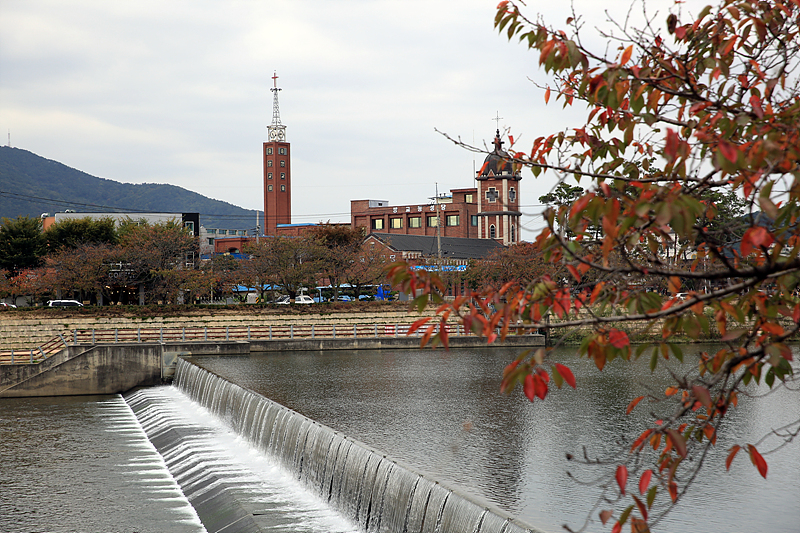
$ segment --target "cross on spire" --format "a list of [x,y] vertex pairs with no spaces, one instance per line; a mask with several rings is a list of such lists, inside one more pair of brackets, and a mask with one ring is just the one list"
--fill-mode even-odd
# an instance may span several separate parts
[[275,71],[272,77],[274,84],[274,88],[277,88],[277,81],[278,77]]
[[500,111],[496,112],[496,117],[491,120],[495,120],[497,124],[497,128],[499,131],[499,121],[504,119],[501,117],[499,117],[499,112]]

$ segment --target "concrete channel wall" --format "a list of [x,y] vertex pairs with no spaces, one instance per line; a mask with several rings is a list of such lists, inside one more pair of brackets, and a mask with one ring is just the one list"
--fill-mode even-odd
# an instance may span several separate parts
[[54,356],[36,364],[0,365],[0,397],[23,397],[85,395],[122,393],[139,386],[152,386],[172,378],[177,357],[203,354],[233,355],[249,353],[249,345],[245,342],[228,342],[200,343],[135,343],[89,346],[70,346]]
[[[55,355],[35,364],[0,365],[0,397],[27,397],[122,393],[139,386],[155,385],[172,378],[178,357],[197,355],[246,355],[252,352],[264,352],[395,349],[419,349],[419,339],[412,337],[363,337],[359,338],[335,338],[197,342],[125,343],[94,345],[70,345]],[[544,346],[544,337],[540,335],[510,336],[497,346],[531,347]],[[486,347],[485,340],[477,337],[450,337],[450,346],[454,348]]]

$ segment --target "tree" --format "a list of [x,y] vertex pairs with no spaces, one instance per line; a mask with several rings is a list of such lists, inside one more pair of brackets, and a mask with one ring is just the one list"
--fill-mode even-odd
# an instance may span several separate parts
[[178,223],[173,222],[154,224],[128,222],[121,226],[119,244],[123,251],[121,261],[125,267],[126,279],[119,279],[119,283],[144,283],[147,297],[152,300],[168,301],[177,299],[177,295],[180,288],[178,278],[169,274],[170,270],[186,268],[187,258],[196,257],[198,244],[196,238],[188,232]]
[[65,248],[58,252],[48,256],[46,260],[46,268],[49,273],[48,280],[52,289],[68,292],[77,291],[77,299],[82,300],[89,294],[102,294],[107,300],[111,299],[110,288],[113,284],[110,276],[114,262],[114,251],[112,247],[106,244],[84,244],[71,248]]
[[339,287],[356,261],[365,237],[365,228],[355,227],[351,228],[343,225],[320,224],[311,228],[311,234],[317,245],[317,252],[320,271],[328,280],[334,291],[334,300],[338,299],[339,293]]
[[51,253],[62,248],[76,248],[83,244],[116,244],[117,236],[114,220],[110,218],[96,220],[89,217],[79,219],[66,219],[50,226],[44,233],[44,238]]
[[46,251],[45,243],[41,231],[42,223],[40,219],[21,216],[12,220],[3,217],[0,227],[0,268],[8,270],[14,275],[21,270],[38,267]]
[[384,269],[386,264],[385,253],[385,249],[375,245],[372,241],[368,244],[362,241],[360,248],[356,255],[354,260],[346,271],[345,276],[345,280],[353,289],[355,298],[358,300],[364,288],[383,280],[384,276]]
[[[800,432],[800,419],[756,443],[742,442],[727,450],[715,450],[716,437],[727,416],[760,380],[772,387],[793,379],[792,353],[786,342],[800,330],[800,302],[792,295],[800,283],[800,82],[798,78],[800,1],[723,0],[717,7],[704,7],[696,17],[685,21],[679,7],[667,16],[663,30],[650,18],[640,30],[621,23],[603,35],[611,45],[598,53],[584,45],[581,17],[568,18],[566,31],[527,18],[513,1],[499,3],[494,26],[537,52],[540,66],[552,76],[552,86],[541,87],[546,104],[554,97],[566,106],[586,106],[587,122],[534,140],[529,151],[510,154],[514,167],[529,167],[535,177],[546,172],[579,180],[589,187],[570,203],[545,210],[547,225],[535,241],[549,262],[563,262],[573,279],[568,282],[546,275],[530,282],[514,281],[444,303],[440,279],[400,264],[389,272],[395,285],[407,292],[423,289],[415,304],[422,307],[430,299],[439,305],[440,321],[459,314],[466,327],[494,342],[519,320],[535,328],[546,313],[559,318],[550,328],[591,328],[578,352],[592,359],[600,371],[609,359],[649,357],[651,369],[670,356],[682,360],[683,350],[676,336],[692,339],[714,332],[725,347],[715,353],[703,353],[694,372],[690,368],[662,393],[632,399],[627,411],[650,402],[673,406],[670,414],[642,431],[626,448],[625,460],[612,465],[598,484],[615,490],[605,496],[629,501],[627,508],[603,509],[598,518],[616,533],[629,521],[633,531],[648,531],[684,494],[709,454],[724,453],[728,469],[742,450],[764,478],[769,470],[763,453],[793,440]],[[502,390],[508,392],[519,386],[530,400],[547,398],[550,384],[576,386],[568,366],[550,363],[545,349],[520,356],[505,369]],[[650,325],[661,333],[662,341],[632,347],[626,329],[636,324]],[[411,329],[427,328],[422,340],[447,345],[447,331],[422,318]],[[676,296],[685,280],[704,283],[709,290],[690,294],[685,300]],[[743,200],[744,216],[726,215],[724,198]],[[567,285],[591,275],[601,280],[575,295]],[[691,250],[689,261],[670,261],[665,252],[678,246]],[[650,289],[655,278],[669,290],[666,296]],[[639,491],[626,491],[628,477],[638,479]]]
[[315,285],[315,278],[319,268],[319,263],[317,259],[317,246],[314,239],[289,237],[271,237],[262,239],[258,244],[253,243],[249,244],[246,250],[250,257],[243,267],[246,279],[256,286],[262,286],[269,283],[278,287],[289,295],[293,301],[303,288]]

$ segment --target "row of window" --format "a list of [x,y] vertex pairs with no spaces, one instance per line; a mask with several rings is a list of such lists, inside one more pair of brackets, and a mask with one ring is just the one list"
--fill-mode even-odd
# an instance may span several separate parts
[[[267,161],[267,165],[268,167],[272,167],[273,165],[273,159],[272,161],[271,159]],[[281,160],[280,163],[280,167],[284,167],[286,166],[286,162],[285,160]]]
[[[445,225],[449,227],[460,226],[460,215],[456,214],[454,215],[447,215],[444,217]],[[422,217],[416,216],[414,217],[408,217],[408,224],[409,228],[418,228],[422,227]],[[393,229],[399,229],[403,228],[403,218],[389,218],[389,227]],[[372,230],[380,230],[384,229],[384,219],[373,219],[371,224]],[[435,215],[430,215],[426,217],[427,227],[437,227],[439,218]],[[477,215],[472,215],[470,221],[472,226],[478,226],[478,219]]]
[[[285,184],[281,184],[280,189],[281,192],[285,192],[286,188]],[[273,191],[273,186],[274,185],[270,184],[268,186],[268,191]]]
[[[278,150],[278,154],[281,155],[286,155],[287,153],[287,148],[285,147],[279,147]],[[273,148],[271,147],[267,147],[266,155],[272,155],[273,153]]]
[[210,234],[229,235],[237,235],[243,236],[247,235],[247,230],[237,230],[233,229],[229,230],[221,229],[206,229],[206,233]]
[[[272,172],[268,172],[268,178],[269,180],[273,179],[273,174]],[[280,177],[283,180],[287,179],[286,178],[286,174],[281,172]]]

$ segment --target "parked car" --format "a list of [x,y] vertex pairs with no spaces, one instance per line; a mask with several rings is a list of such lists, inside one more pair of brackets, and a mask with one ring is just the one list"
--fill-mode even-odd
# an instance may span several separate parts
[[13,304],[11,304],[4,302],[0,302],[0,309],[5,309],[16,308],[17,306]]
[[51,300],[47,302],[47,307],[83,307],[82,303],[75,300]]
[[292,303],[301,304],[311,304],[315,303],[313,299],[307,295],[298,295],[293,303],[288,295],[285,295],[278,298],[274,303],[280,305],[287,305]]
[[330,300],[332,302],[336,301],[343,302],[349,302],[354,301],[353,298],[347,295],[339,295],[337,299],[334,299],[332,296]]

